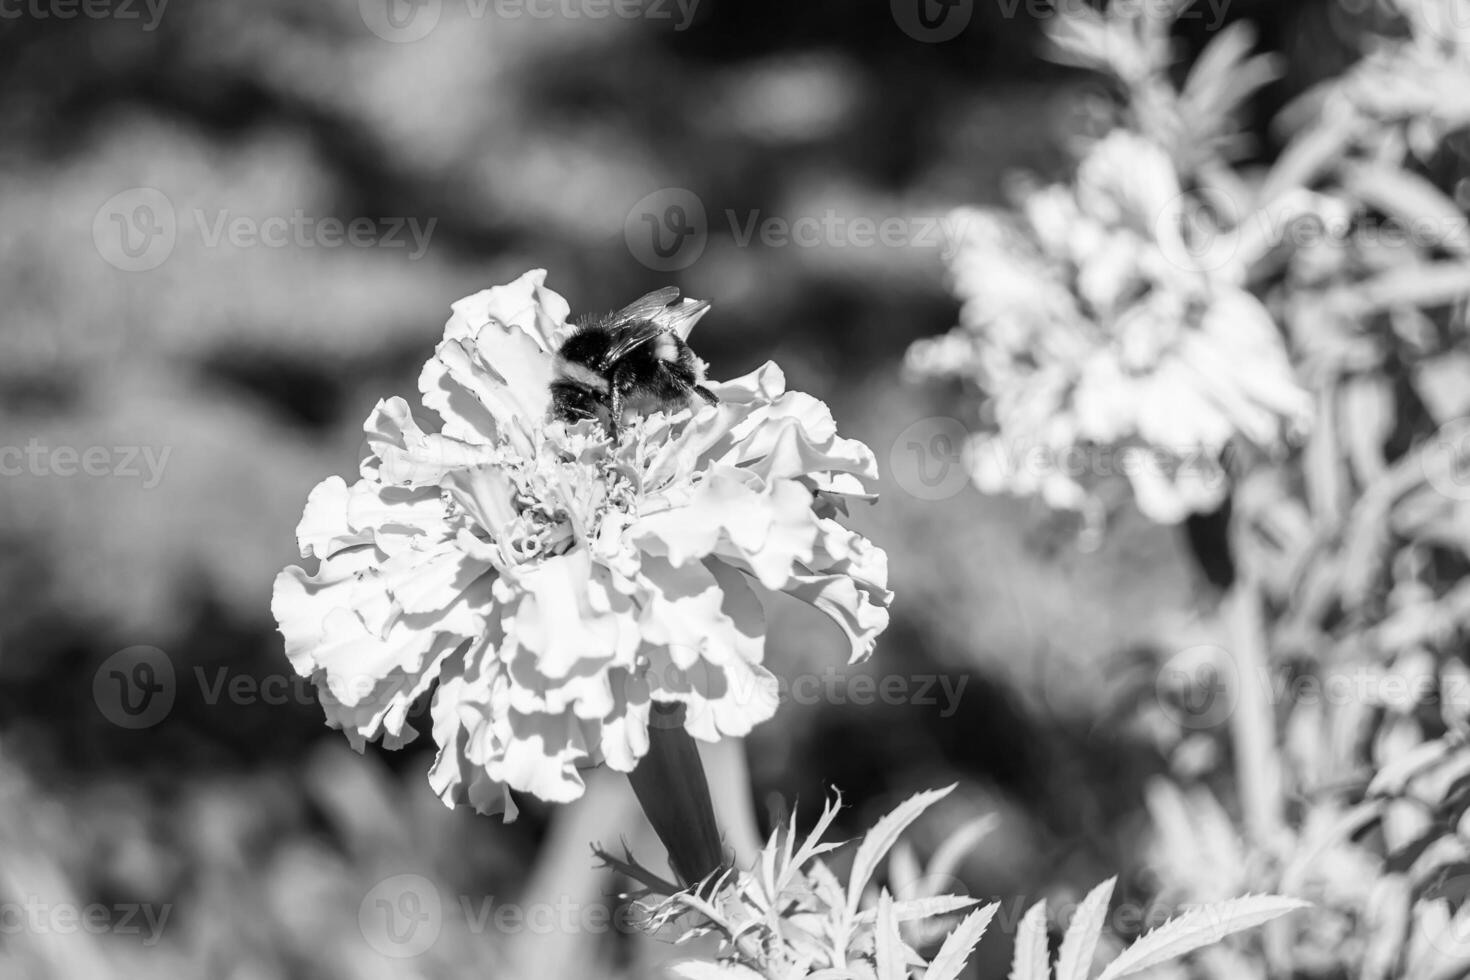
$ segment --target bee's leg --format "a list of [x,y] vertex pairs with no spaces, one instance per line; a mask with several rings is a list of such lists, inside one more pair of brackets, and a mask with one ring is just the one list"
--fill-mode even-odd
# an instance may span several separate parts
[[619,384],[619,373],[616,368],[609,378],[610,414],[609,431],[615,443],[619,438],[623,406],[623,393]]
[[701,396],[706,402],[712,405],[716,405],[720,403],[719,397],[702,385],[697,384],[693,386],[694,392]]

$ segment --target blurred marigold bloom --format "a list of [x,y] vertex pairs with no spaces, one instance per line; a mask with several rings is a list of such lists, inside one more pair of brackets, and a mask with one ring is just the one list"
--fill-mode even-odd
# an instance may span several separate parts
[[1125,477],[1142,512],[1165,524],[1219,506],[1228,489],[1221,459],[1235,438],[1269,450],[1310,420],[1312,404],[1293,373],[1279,333],[1267,309],[1228,274],[1203,268],[1207,249],[1187,233],[1201,202],[1186,194],[1165,150],[1134,134],[1117,130],[1095,144],[1080,165],[1075,184],[1030,189],[1016,221],[992,211],[966,210],[955,223],[965,230],[951,267],[955,291],[963,302],[960,325],[947,335],[919,342],[908,353],[908,368],[921,376],[957,376],[977,384],[987,394],[986,431],[971,438],[966,454],[976,486],[985,491],[1041,496],[1049,506],[1100,517],[1107,508],[1098,491],[1106,479]]
[[401,397],[381,401],[365,425],[369,450],[356,483],[330,477],[312,491],[297,533],[303,557],[320,559],[316,574],[290,566],[276,579],[273,606],[293,668],[315,680],[329,721],[359,747],[372,738],[397,748],[418,734],[406,721],[413,702],[437,684],[429,712],[439,753],[429,779],[443,800],[515,817],[511,788],[554,802],[572,801],[584,792],[578,769],[602,763],[630,773],[647,752],[653,704],[683,706],[683,729],[704,742],[747,733],[777,708],[777,680],[764,666],[764,593],[785,592],[822,609],[848,633],[854,662],[867,656],[889,620],[886,553],[838,522],[848,499],[872,499],[878,471],[868,446],[839,436],[827,406],[806,394],[785,391],[783,373],[771,362],[742,378],[711,386],[721,403],[641,418],[614,444],[596,422],[547,422],[553,354],[569,331],[567,303],[536,272],[456,302],[443,339],[419,378],[423,404],[437,419],[421,423]]

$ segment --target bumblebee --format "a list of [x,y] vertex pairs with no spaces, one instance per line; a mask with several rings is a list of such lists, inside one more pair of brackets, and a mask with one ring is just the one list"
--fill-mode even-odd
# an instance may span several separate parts
[[713,405],[720,399],[704,386],[705,366],[683,339],[710,307],[709,302],[681,298],[675,286],[651,292],[618,311],[577,325],[560,347],[554,359],[551,387],[552,417],[570,422],[586,419],[599,419],[615,439],[626,413],[646,414],[657,411],[675,411],[689,406],[696,396]]

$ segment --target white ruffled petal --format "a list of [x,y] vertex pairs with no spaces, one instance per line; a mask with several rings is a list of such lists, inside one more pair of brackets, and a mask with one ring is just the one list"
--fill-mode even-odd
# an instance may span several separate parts
[[887,628],[892,594],[887,588],[888,565],[886,552],[832,519],[822,519],[815,555],[807,568],[795,568],[776,589],[812,605],[832,618],[848,637],[851,645],[850,664],[866,659],[872,652],[878,636]]
[[348,520],[349,490],[343,478],[333,476],[319,484],[310,492],[301,520],[296,531],[302,557],[324,557],[338,550],[370,542],[371,536],[352,526]]
[[464,467],[494,461],[495,453],[483,441],[466,441],[442,434],[425,432],[414,418],[408,405],[402,398],[393,397],[379,402],[365,426],[370,455],[363,465],[363,477],[393,486],[420,487],[436,487],[446,475]]
[[570,316],[570,309],[564,298],[544,285],[546,270],[532,270],[511,283],[489,288],[455,302],[452,306],[452,315],[445,328],[444,340],[476,339],[484,326],[491,323],[506,327],[514,327],[532,338],[544,351],[551,352],[558,348],[565,335],[565,325]]
[[523,447],[549,408],[549,386],[553,376],[552,355],[562,336],[569,310],[563,298],[543,286],[545,271],[537,270],[510,284],[484,291],[456,303],[443,340],[419,377],[419,386],[425,405],[437,412],[444,421],[443,434],[469,442],[486,441],[501,433]]
[[341,551],[323,563],[314,577],[298,566],[290,566],[277,575],[273,589],[272,612],[284,639],[285,653],[298,674],[309,677],[316,668],[315,653],[325,639],[325,619],[335,609],[351,609],[354,590],[363,578],[372,574],[378,556],[369,545]]
[[765,621],[763,605],[741,572],[718,561],[676,567],[648,559],[644,566],[649,579],[660,586],[658,603],[645,610],[645,622],[659,624],[646,651],[650,664],[646,675],[651,699],[667,702],[676,701],[686,704],[685,727],[695,738],[711,742],[725,736],[743,736],[774,714],[779,704],[779,682],[763,665]]
[[808,560],[817,535],[812,492],[794,481],[780,481],[768,488],[758,488],[759,480],[741,470],[712,466],[684,503],[639,519],[626,531],[630,539],[652,554],[666,556],[674,566],[715,554],[743,559],[759,580],[769,588],[778,588],[796,562]]
[[632,637],[627,619],[632,605],[610,585],[605,568],[593,566],[589,553],[581,549],[536,563],[515,576],[515,587],[523,593],[516,610],[507,613],[507,628],[517,648],[532,652],[540,672],[550,679],[565,677],[585,661],[601,664],[631,661]]

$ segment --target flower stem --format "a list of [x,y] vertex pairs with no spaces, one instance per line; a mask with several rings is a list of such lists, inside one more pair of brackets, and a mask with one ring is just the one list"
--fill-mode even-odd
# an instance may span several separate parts
[[648,752],[629,776],[630,783],[647,817],[668,852],[671,866],[685,886],[696,885],[724,867],[725,861],[706,776],[695,743],[683,726],[685,707],[681,704],[665,704],[655,702],[649,724],[650,744]]
[[1284,825],[1282,773],[1277,742],[1277,723],[1269,692],[1270,666],[1262,616],[1260,587],[1248,564],[1244,562],[1236,584],[1225,600],[1230,642],[1237,668],[1238,700],[1230,719],[1237,777],[1247,829],[1256,843],[1269,846],[1279,841]]

